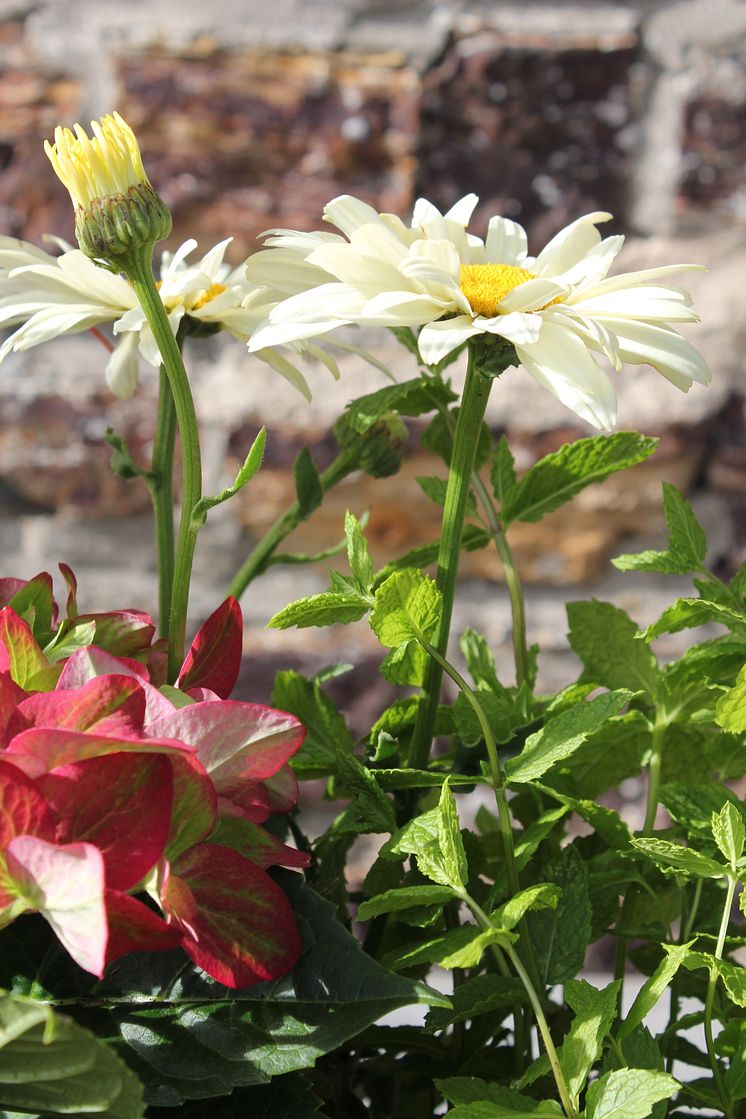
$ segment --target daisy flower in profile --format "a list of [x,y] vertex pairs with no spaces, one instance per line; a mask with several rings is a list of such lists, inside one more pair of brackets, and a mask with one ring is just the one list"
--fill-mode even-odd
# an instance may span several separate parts
[[[99,267],[80,251],[52,237],[63,253],[55,257],[30,243],[0,236],[0,329],[16,327],[0,347],[0,362],[11,352],[26,350],[60,336],[89,330],[110,322],[116,342],[107,362],[106,376],[110,389],[121,398],[131,395],[137,386],[139,370],[138,350],[148,363],[158,368],[161,359],[155,340],[129,280]],[[257,287],[246,280],[244,264],[233,269],[223,260],[230,238],[215,246],[192,265],[187,260],[198,244],[190,239],[173,253],[164,252],[161,259],[159,289],[172,330],[195,334],[225,330],[245,344],[254,330],[285,293]],[[336,376],[340,375],[336,363],[327,350],[311,342],[287,346],[288,357],[274,349],[262,349],[255,355],[292,383],[308,399],[311,393],[305,378],[295,363],[299,353],[322,362]]]
[[[419,328],[418,343],[423,362],[434,366],[474,339],[509,350],[513,358],[502,365],[519,365],[581,418],[604,430],[615,424],[617,401],[612,380],[600,361],[617,372],[624,363],[649,364],[684,392],[695,382],[708,384],[710,373],[700,354],[676,331],[677,324],[698,321],[687,291],[668,282],[669,275],[694,266],[672,265],[608,277],[608,273],[623,244],[622,236],[601,237],[596,225],[610,219],[607,213],[586,214],[558,233],[537,256],[529,256],[526,231],[516,222],[500,217],[491,218],[485,240],[468,233],[467,225],[477,199],[471,194],[444,215],[424,199],[417,202],[410,227],[392,215],[377,214],[369,205],[347,196],[336,199],[325,209],[325,216],[342,234],[272,232],[269,249],[249,259],[248,274],[256,283],[290,269],[294,258],[307,285],[273,308],[250,342],[251,349],[326,333],[343,323]],[[272,253],[281,254],[273,267]]]

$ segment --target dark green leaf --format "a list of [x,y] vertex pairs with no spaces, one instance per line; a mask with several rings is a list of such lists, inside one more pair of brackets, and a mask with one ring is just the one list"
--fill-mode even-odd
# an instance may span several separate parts
[[531,1116],[535,1119],[561,1119],[563,1113],[559,1104],[553,1101],[538,1101],[504,1086],[474,1077],[450,1077],[435,1081],[436,1087],[452,1104],[456,1105],[456,1111],[448,1112],[449,1116],[455,1114],[463,1108],[472,1105],[483,1108],[470,1116],[468,1112],[462,1112],[461,1119],[504,1119],[511,1116],[521,1117]]
[[491,481],[494,495],[502,510],[509,503],[513,496],[516,488],[517,482],[514,459],[506,436],[502,435],[493,453],[490,472]]
[[[348,818],[346,824],[360,834],[390,832],[396,831],[396,822],[392,804],[376,780],[372,772],[351,754],[340,750],[337,756],[337,771],[340,781],[353,797],[352,811],[347,813]],[[336,823],[335,830],[344,830]]]
[[[388,563],[375,574],[374,587],[378,587],[393,573],[397,571],[412,568],[421,569],[434,564],[437,560],[440,546],[440,541],[436,540],[430,544],[420,546],[407,552],[401,557]],[[488,546],[492,540],[491,535],[484,529],[474,524],[465,524],[462,538],[462,550],[468,552],[480,550]]]
[[526,922],[533,945],[536,962],[540,977],[548,985],[564,982],[575,977],[582,965],[591,934],[591,907],[589,895],[589,869],[574,845],[562,849],[542,870],[542,877],[552,882],[563,891],[555,910],[530,911],[526,916]]
[[[229,1096],[211,1100],[203,1105],[188,1109],[185,1119],[261,1119],[318,1119],[322,1102],[314,1093],[308,1080],[301,1074],[289,1074],[277,1078],[267,1085],[237,1089]],[[163,1119],[169,1119],[169,1114],[164,1110],[161,1114]]]
[[663,612],[661,616],[644,631],[644,640],[649,641],[665,633],[675,633],[686,629],[695,628],[708,623],[716,622],[729,627],[742,628],[746,623],[746,615],[732,607],[702,598],[681,598]]
[[724,875],[725,867],[695,850],[666,840],[655,838],[641,838],[632,840],[633,847],[647,859],[653,862],[664,871],[695,878],[718,878]]
[[306,728],[306,736],[300,750],[292,759],[293,770],[303,779],[326,776],[336,772],[338,751],[351,753],[353,741],[344,719],[331,700],[324,692],[318,679],[310,680],[293,671],[281,671],[276,674],[272,696],[273,705],[296,716]]
[[351,426],[360,433],[367,431],[381,416],[392,410],[406,416],[417,416],[430,411],[439,406],[445,407],[457,399],[456,395],[447,384],[436,378],[423,377],[416,379],[388,386],[352,401],[348,407],[346,416]]
[[[447,480],[433,476],[419,476],[415,479],[425,495],[438,506],[442,508],[445,504],[447,485]],[[466,517],[474,517],[477,513],[476,501],[474,494],[470,491],[466,500],[465,513]]]
[[613,473],[630,467],[649,457],[655,449],[658,440],[645,437],[635,432],[619,432],[609,436],[596,436],[566,444],[557,451],[542,458],[520,480],[502,510],[502,522],[507,525],[517,520],[533,522],[562,505],[590,484],[602,481]]
[[324,493],[319,474],[307,447],[301,450],[296,459],[293,467],[296,492],[300,515],[301,519],[306,519],[323,501]]
[[671,981],[689,952],[689,945],[674,945],[662,944],[665,955],[653,974],[643,984],[618,1031],[617,1039],[622,1042],[639,1026],[643,1024],[644,1020],[663,995],[668,991]]
[[425,1028],[430,1031],[442,1030],[456,1022],[471,1019],[479,1015],[506,1008],[527,1001],[525,991],[519,980],[492,974],[485,974],[466,980],[455,987],[452,997],[453,1009],[435,1008],[428,1012]]

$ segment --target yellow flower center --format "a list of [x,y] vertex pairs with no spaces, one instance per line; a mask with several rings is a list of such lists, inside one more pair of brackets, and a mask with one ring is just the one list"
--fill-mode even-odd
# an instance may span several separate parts
[[219,283],[212,283],[209,289],[202,293],[196,301],[191,305],[191,310],[195,310],[200,309],[222,292],[226,290],[226,286]]
[[460,271],[460,288],[468,300],[472,309],[475,313],[489,317],[494,316],[500,303],[513,289],[529,280],[536,278],[534,274],[527,270],[513,265],[489,264],[462,265]]

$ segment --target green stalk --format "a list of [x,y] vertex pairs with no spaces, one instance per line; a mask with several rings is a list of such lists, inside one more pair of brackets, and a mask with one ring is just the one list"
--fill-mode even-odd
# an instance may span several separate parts
[[201,460],[198,427],[191,391],[179,346],[173,333],[153,276],[152,247],[146,252],[136,253],[127,261],[126,274],[133,287],[158,346],[173,398],[182,450],[182,494],[179,530],[177,539],[168,634],[169,642],[168,680],[174,682],[183,660],[189,592],[195,545],[200,525],[193,522],[192,513],[201,497]]
[[[718,972],[714,968],[710,974],[706,996],[704,1015],[704,1028],[707,1052],[718,1092],[727,1119],[734,1119],[733,1106],[727,1091],[723,1076],[714,1046],[714,1039],[712,1029],[712,1016],[718,977]],[[715,952],[715,959],[722,959],[723,951],[735,892],[738,882],[734,875],[728,875],[726,897]]]
[[[470,490],[478,436],[485,412],[492,381],[480,373],[476,366],[473,347],[470,345],[467,371],[455,433],[444,506],[436,581],[442,596],[443,607],[433,645],[442,656],[447,652],[466,506]],[[424,683],[424,695],[419,705],[409,764],[414,768],[426,768],[430,752],[441,688],[443,669],[436,659],[431,657],[427,665]]]
[[[563,1108],[568,1119],[578,1119],[578,1114],[573,1102],[562,1070],[557,1052],[541,1002],[528,974],[513,946],[507,941],[499,946],[493,945],[493,949],[504,952],[510,961],[524,988],[531,1004],[542,1040],[544,1044]],[[471,910],[480,926],[485,929],[491,929],[496,927],[476,901],[467,894],[462,898]]]
[[652,733],[651,757],[648,766],[648,781],[646,811],[642,834],[644,836],[650,836],[654,828],[658,807],[661,776],[663,739],[665,734],[667,724],[659,722],[657,718]]
[[152,457],[152,474],[149,485],[153,507],[156,538],[156,556],[158,576],[159,616],[159,633],[163,636],[168,634],[171,611],[171,601],[174,566],[174,548],[175,542],[173,496],[173,460],[176,426],[176,416],[172,394],[165,369],[162,365],[160,370],[158,411]]
[[498,751],[492,730],[481,705],[472,689],[456,669],[425,638],[420,638],[420,643],[429,655],[454,682],[472,707],[479,722],[486,747],[490,766],[492,787],[495,794],[504,857],[509,888],[512,895],[517,894],[520,888],[515,861],[515,854],[510,813]]
[[[228,593],[239,600],[252,580],[264,571],[272,555],[279,545],[306,517],[301,515],[299,502],[295,501],[282,513],[249,554],[229,586]],[[353,450],[343,450],[320,476],[321,487],[324,495],[358,467],[358,455]]]
[[485,511],[489,530],[492,536],[502,563],[511,606],[512,626],[512,637],[517,686],[523,683],[529,678],[529,663],[526,627],[525,600],[519,574],[506,535],[488,491],[478,474],[474,472],[472,483]]

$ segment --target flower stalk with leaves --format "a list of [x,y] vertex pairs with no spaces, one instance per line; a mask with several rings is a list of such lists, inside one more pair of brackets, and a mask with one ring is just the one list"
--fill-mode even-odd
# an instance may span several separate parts
[[[684,495],[664,487],[668,548],[616,559],[619,568],[694,577],[698,597],[682,597],[644,631],[614,603],[569,602],[569,643],[582,665],[577,679],[550,696],[537,690],[537,659],[510,540],[514,524],[538,522],[586,488],[651,457],[656,441],[631,431],[578,439],[539,460],[519,478],[506,437],[495,441],[483,417],[492,383],[517,364],[587,421],[610,429],[616,412],[612,378],[623,363],[650,363],[681,390],[708,379],[706,364],[676,328],[695,319],[688,292],[667,282],[675,266],[610,277],[622,239],[598,234],[599,213],[574,221],[534,257],[518,224],[494,217],[484,240],[468,231],[473,196],[444,213],[420,200],[409,224],[343,195],[325,211],[338,233],[275,232],[245,267],[224,271],[224,242],[188,268],[189,242],[164,262],[159,288],[151,272],[152,245],[168,225],[127,125],[116,115],[84,130],[59,130],[50,155],[73,197],[80,247],[53,258],[19,242],[0,242],[0,323],[16,327],[0,354],[68,332],[114,322],[119,383],[134,391],[130,349],[163,368],[154,460],[143,469],[113,432],[109,435],[119,473],[150,485],[156,513],[163,640],[139,610],[81,614],[70,569],[65,617],[60,620],[49,576],[0,580],[0,949],[0,1107],[40,1116],[76,1113],[135,1119],[161,1111],[213,1119],[235,1112],[386,1119],[478,1119],[664,1119],[708,1112],[739,1119],[746,1099],[743,971],[733,902],[743,908],[745,804],[727,783],[746,774],[746,574],[722,582],[707,567],[705,537]],[[425,498],[442,506],[441,537],[377,569],[361,514],[344,517],[347,569],[331,571],[328,590],[288,604],[269,621],[279,628],[349,624],[366,618],[385,653],[379,670],[400,693],[357,740],[326,686],[351,668],[332,664],[309,679],[289,669],[277,674],[271,706],[230,699],[242,653],[241,612],[230,597],[212,614],[183,655],[191,559],[198,533],[216,505],[231,500],[258,472],[271,431],[260,430],[234,480],[213,497],[199,492],[199,433],[180,347],[219,327],[239,336],[306,392],[289,362],[266,346],[304,347],[335,371],[326,347],[341,324],[381,325],[395,332],[420,372],[352,401],[334,427],[340,454],[321,474],[306,447],[294,463],[296,498],[251,550],[230,585],[237,597],[271,565],[331,558],[339,545],[310,556],[279,552],[282,542],[356,469],[379,478],[397,472],[411,435],[402,419],[429,417],[420,442],[446,464],[448,475],[419,479]],[[503,684],[488,640],[472,629],[461,634],[459,665],[450,638],[460,554],[494,545],[502,559],[512,610],[515,685]],[[341,809],[320,837],[308,838],[296,782],[318,779]],[[657,636],[716,621],[727,630],[663,665],[650,644]],[[647,783],[645,820],[637,835],[607,800],[623,780],[641,774]],[[580,977],[588,947],[605,937],[616,941],[617,975],[598,988]],[[176,419],[188,464],[177,541],[170,498]],[[378,853],[363,880],[345,873],[357,837],[373,835]],[[423,1027],[375,1024],[387,1011],[419,1001],[428,1007]],[[697,1000],[701,1046],[682,1036],[694,1019],[681,1011],[684,994]],[[625,1015],[624,987],[633,962],[645,978]],[[456,392],[446,369],[462,352],[467,359],[465,386]],[[454,977],[448,996],[428,985],[433,965]],[[459,690],[455,701],[440,692],[444,672]],[[654,1023],[669,991],[668,1026]],[[306,868],[307,883],[277,867]]]

